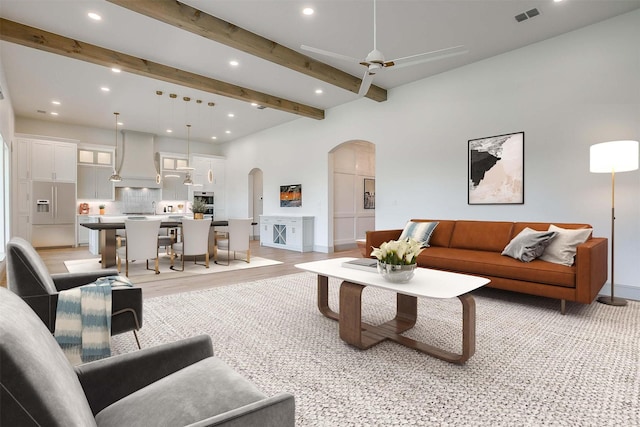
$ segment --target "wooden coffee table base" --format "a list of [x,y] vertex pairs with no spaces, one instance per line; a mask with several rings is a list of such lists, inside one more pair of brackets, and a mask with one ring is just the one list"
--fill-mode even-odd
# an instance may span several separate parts
[[400,335],[414,326],[417,318],[417,297],[397,293],[397,312],[395,318],[380,325],[375,326],[362,322],[361,314],[362,304],[362,292],[366,286],[345,281],[340,285],[340,308],[338,313],[330,309],[328,303],[328,276],[318,275],[318,308],[326,317],[339,321],[339,333],[342,340],[360,349],[367,349],[387,339],[451,363],[463,364],[475,353],[475,301],[469,293],[457,296],[462,304],[462,353],[458,354]]

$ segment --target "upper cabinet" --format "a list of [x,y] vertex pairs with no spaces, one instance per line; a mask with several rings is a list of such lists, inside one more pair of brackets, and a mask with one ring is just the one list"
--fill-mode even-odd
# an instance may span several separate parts
[[115,196],[114,189],[114,184],[109,179],[113,172],[113,166],[114,150],[111,148],[83,148],[78,148],[77,182],[77,195],[78,199],[114,200]]
[[113,168],[113,160],[114,150],[109,148],[101,149],[93,149],[79,148],[78,151],[78,164],[94,165],[99,166],[107,166]]
[[[195,168],[194,173],[194,184],[200,184],[203,186],[197,191],[212,191],[216,193],[216,198],[224,192],[225,174],[225,159],[217,157],[210,156],[194,155],[192,158],[192,166]],[[216,199],[216,204],[219,202]]]
[[182,157],[178,155],[167,153],[160,153],[160,160],[162,180],[162,200],[169,201],[187,201],[189,198],[189,186],[183,184],[186,175],[186,171],[179,169],[188,166],[188,161],[186,157]]
[[33,180],[44,181],[72,182],[76,182],[76,170],[77,148],[76,144],[62,142],[33,140],[31,143],[31,175]]

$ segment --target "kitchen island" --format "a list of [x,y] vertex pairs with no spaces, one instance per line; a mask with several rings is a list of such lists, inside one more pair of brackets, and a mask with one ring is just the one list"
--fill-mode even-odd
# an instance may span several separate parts
[[[91,230],[98,230],[100,233],[100,242],[101,262],[102,268],[108,268],[116,265],[116,231],[120,229],[125,229],[125,222],[111,222],[105,223],[101,222],[93,223],[82,223],[81,225]],[[211,221],[211,226],[209,236],[210,253],[213,253],[212,245],[215,245],[215,227],[227,226],[229,221],[223,220]],[[160,228],[181,228],[181,221],[178,220],[162,220]],[[148,217],[153,220],[153,215]]]

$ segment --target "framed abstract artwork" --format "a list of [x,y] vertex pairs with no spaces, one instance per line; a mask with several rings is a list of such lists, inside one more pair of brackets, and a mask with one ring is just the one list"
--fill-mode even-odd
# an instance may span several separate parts
[[524,204],[524,132],[507,134],[470,140],[468,140],[468,204],[472,205],[481,204]]
[[295,185],[290,185],[280,186],[280,207],[301,207],[302,203],[301,194],[301,184],[297,184]]
[[364,178],[364,206],[363,204],[364,209],[375,209],[375,179],[368,178]]

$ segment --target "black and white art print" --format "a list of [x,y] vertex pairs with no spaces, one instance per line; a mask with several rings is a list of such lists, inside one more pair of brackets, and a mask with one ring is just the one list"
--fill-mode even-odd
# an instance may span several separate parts
[[468,142],[468,204],[524,204],[524,132],[513,133],[470,140]]

